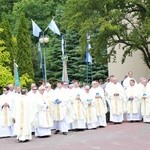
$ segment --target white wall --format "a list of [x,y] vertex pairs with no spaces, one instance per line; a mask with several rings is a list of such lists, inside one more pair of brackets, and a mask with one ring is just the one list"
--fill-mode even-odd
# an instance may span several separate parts
[[116,58],[116,62],[113,63],[113,62],[108,63],[108,71],[109,75],[115,75],[118,79],[120,82],[128,72],[129,71],[133,71],[134,75],[134,77],[138,82],[140,77],[146,77],[148,80],[150,77],[150,69],[148,69],[148,68],[144,63],[142,59],[142,56],[140,52],[134,52],[132,55],[132,57],[127,57],[123,65],[121,62],[123,52],[121,46],[119,48],[119,44],[116,48],[117,50]]

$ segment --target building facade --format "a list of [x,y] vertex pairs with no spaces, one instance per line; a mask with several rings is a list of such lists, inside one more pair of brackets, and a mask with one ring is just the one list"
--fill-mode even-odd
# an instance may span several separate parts
[[112,58],[109,64],[108,62],[108,73],[110,77],[110,75],[114,75],[119,79],[117,80],[122,81],[125,75],[127,75],[128,72],[131,71],[134,73],[134,77],[137,81],[138,82],[140,77],[144,77],[148,79],[150,79],[150,70],[146,65],[142,59],[142,53],[140,51],[134,52],[133,52],[132,56],[128,56],[123,64],[121,63],[123,52],[122,47],[119,45],[117,45],[116,48],[116,60],[113,62]]

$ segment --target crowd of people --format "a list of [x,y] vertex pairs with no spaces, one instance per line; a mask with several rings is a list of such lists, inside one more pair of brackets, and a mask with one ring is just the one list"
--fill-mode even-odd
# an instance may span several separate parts
[[37,137],[47,137],[52,135],[52,130],[55,130],[54,134],[62,133],[63,135],[67,135],[69,130],[78,131],[82,131],[88,129],[95,129],[105,127],[107,126],[107,120],[106,113],[109,112],[110,114],[109,121],[115,124],[120,124],[124,121],[128,121],[133,122],[142,121],[150,124],[150,84],[147,78],[141,77],[138,83],[133,77],[133,72],[129,71],[123,82],[119,83],[117,79],[113,74],[109,77],[108,81],[103,84],[98,81],[92,81],[91,86],[87,85],[80,87],[80,82],[74,79],[71,84],[68,85],[66,82],[58,81],[55,89],[52,88],[50,83],[43,84],[39,87],[34,83],[31,84],[31,90],[29,91],[25,88],[16,87],[15,90],[13,84],[3,87],[3,93],[0,97],[0,137],[12,137],[16,136],[19,142],[31,141],[33,134]]

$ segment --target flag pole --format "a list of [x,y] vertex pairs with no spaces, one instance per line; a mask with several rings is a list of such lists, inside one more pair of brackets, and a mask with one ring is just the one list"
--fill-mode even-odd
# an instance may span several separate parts
[[87,58],[86,63],[86,82],[88,85],[88,79],[89,81],[88,76],[89,72],[88,69],[89,71],[89,67],[88,64],[89,66],[88,55],[88,50],[89,52],[88,45],[90,40],[90,36],[87,32],[86,37],[87,44],[86,49],[86,60]]
[[[43,30],[42,35],[39,39],[39,41],[42,45],[43,43],[43,54],[44,64],[43,63],[42,66],[42,71],[44,82],[45,84],[47,81],[47,75],[46,62],[46,49],[45,44],[49,42],[49,38],[47,35],[46,37]],[[44,69],[43,66],[43,64],[44,65]]]
[[88,85],[88,61],[86,64],[86,82]]
[[14,59],[14,75],[15,87],[19,87],[20,86],[19,77],[18,70],[18,66],[15,61]]
[[91,63],[91,79],[93,82],[93,67]]
[[43,45],[44,49],[43,47],[44,51],[43,49],[44,53],[44,73],[45,85],[47,81],[47,77],[46,66],[46,60],[45,49],[45,45],[46,41],[45,43],[45,36],[43,31]]
[[[42,43],[44,48],[43,51],[43,53],[41,52],[42,55],[44,55],[44,71],[43,70],[43,63],[42,66],[42,75],[43,73],[44,72],[43,78],[45,83],[47,82],[47,78],[46,65],[46,57],[45,50],[46,52],[45,44],[49,42],[49,37],[44,35],[45,31],[49,28],[55,33],[59,35],[60,35],[60,32],[54,20],[52,19],[50,23],[47,28],[43,31],[41,30],[39,26],[31,19],[32,21],[33,34],[34,36],[39,38],[39,43]],[[42,33],[42,37],[40,37],[40,38],[39,37],[40,33],[41,31]]]
[[66,43],[64,39],[64,35],[62,35],[62,41],[61,45],[62,51],[62,60],[63,68],[62,77],[62,81],[64,81],[68,83],[69,82],[68,79],[67,66],[68,57],[65,53]]

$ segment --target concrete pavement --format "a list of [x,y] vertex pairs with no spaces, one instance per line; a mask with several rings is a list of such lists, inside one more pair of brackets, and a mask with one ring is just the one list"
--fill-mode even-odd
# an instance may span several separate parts
[[95,130],[87,130],[79,132],[75,132],[71,131],[66,135],[59,134],[57,135],[52,134],[52,136],[48,138],[38,138],[33,136],[33,137],[32,141],[25,143],[18,143],[18,141],[14,138],[6,138],[0,139],[0,150],[112,150],[134,150],[132,149],[139,150],[150,150],[150,124],[147,124],[142,122],[134,123],[124,122],[121,124],[115,125],[111,123],[108,123],[108,126],[104,128],[99,128]]

